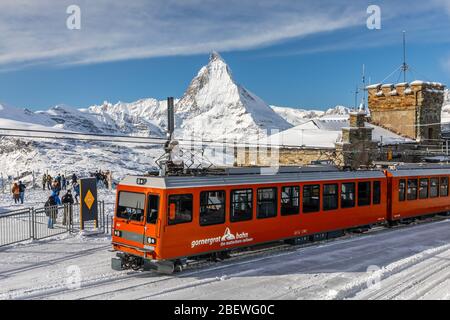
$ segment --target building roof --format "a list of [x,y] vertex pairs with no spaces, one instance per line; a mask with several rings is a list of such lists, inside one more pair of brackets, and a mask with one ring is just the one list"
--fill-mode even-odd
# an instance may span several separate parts
[[[341,141],[343,128],[349,127],[349,122],[348,118],[338,117],[326,117],[328,118],[314,119],[294,127],[271,136],[263,141],[258,142],[275,145],[296,147],[298,146],[320,148],[335,148],[335,143]],[[393,145],[407,143],[414,143],[415,140],[403,137],[381,127],[366,122],[366,127],[373,128],[372,136],[374,141],[387,145]]]

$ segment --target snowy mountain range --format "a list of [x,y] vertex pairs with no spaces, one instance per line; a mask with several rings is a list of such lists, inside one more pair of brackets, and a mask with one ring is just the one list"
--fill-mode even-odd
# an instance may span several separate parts
[[[271,134],[271,130],[283,131],[310,119],[331,116],[347,116],[350,109],[341,106],[325,111],[313,111],[268,105],[260,98],[235,81],[230,68],[218,53],[213,52],[207,65],[203,67],[193,79],[182,97],[175,100],[175,118],[176,126],[175,137],[182,138],[193,137],[209,140],[235,139],[239,141],[249,140]],[[61,104],[48,110],[34,112],[28,109],[22,109],[0,104],[0,128],[44,130],[149,137],[165,137],[167,125],[167,102],[149,98],[130,103],[120,102],[114,104],[107,102],[82,109],[76,109]],[[27,139],[0,138],[0,171],[10,173],[36,170],[42,171],[46,168],[57,170],[95,171],[100,167],[118,172],[144,172],[154,165],[154,159],[162,154],[159,146],[149,147],[145,145],[116,146],[106,142],[93,145],[81,141],[47,140],[32,141]]]
[[[325,111],[310,111],[299,109],[271,106],[242,86],[236,83],[229,67],[217,52],[213,52],[207,65],[200,69],[197,76],[192,80],[184,95],[179,99],[175,100],[176,136],[184,137],[192,134],[207,139],[218,139],[227,138],[244,139],[253,134],[264,134],[272,129],[284,130],[313,118],[322,117],[329,115],[348,115],[349,109],[341,106]],[[101,105],[94,105],[84,109],[76,109],[63,105],[59,105],[45,111],[34,112],[27,109],[20,109],[0,104],[0,118],[4,126],[7,120],[20,122],[12,125],[26,127],[30,125],[49,128],[89,133],[124,134],[134,136],[152,136],[163,137],[166,131],[167,123],[167,102],[149,98],[129,103],[119,102],[115,104],[105,102]]]

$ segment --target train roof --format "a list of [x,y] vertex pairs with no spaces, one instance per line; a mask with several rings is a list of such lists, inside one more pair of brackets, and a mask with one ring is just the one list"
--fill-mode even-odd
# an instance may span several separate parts
[[309,170],[300,170],[289,172],[284,171],[276,174],[266,174],[269,172],[264,172],[257,174],[246,173],[242,174],[232,174],[199,176],[165,176],[161,177],[131,176],[127,176],[121,181],[120,185],[133,186],[138,186],[161,189],[193,188],[198,187],[230,186],[281,183],[309,182],[324,181],[335,181],[353,179],[369,179],[384,178],[385,174],[381,170],[355,171],[341,171],[331,169],[327,170]]

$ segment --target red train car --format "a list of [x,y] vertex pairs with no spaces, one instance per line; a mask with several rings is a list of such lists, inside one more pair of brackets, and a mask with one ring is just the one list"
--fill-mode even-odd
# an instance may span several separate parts
[[128,176],[118,185],[116,213],[114,220],[113,248],[118,252],[118,258],[113,258],[112,265],[114,269],[133,268],[156,269],[163,272],[171,272],[187,258],[204,255],[221,255],[233,249],[282,240],[301,241],[320,240],[339,235],[342,230],[384,223],[388,215],[388,179],[383,171],[359,171],[345,172],[330,168],[311,167],[299,169],[287,168],[274,175],[264,175],[246,170],[232,170],[223,175],[191,176],[141,177]]
[[427,166],[423,168],[417,167],[401,167],[395,170],[388,170],[387,172],[389,191],[388,220],[394,222],[421,216],[432,214],[442,213],[450,211],[449,183],[450,171],[450,167],[436,166]]

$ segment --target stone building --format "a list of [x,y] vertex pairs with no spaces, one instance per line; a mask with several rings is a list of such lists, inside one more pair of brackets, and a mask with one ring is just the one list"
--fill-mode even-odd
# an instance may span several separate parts
[[367,87],[369,113],[353,111],[348,117],[328,117],[310,120],[305,123],[272,136],[268,140],[275,141],[272,151],[268,153],[257,148],[239,148],[236,153],[236,166],[271,166],[278,161],[279,165],[306,165],[316,162],[333,162],[336,166],[356,168],[370,166],[376,161],[416,162],[423,161],[424,157],[439,153],[442,147],[441,132],[441,115],[445,86],[438,83],[415,81],[411,83],[387,84],[378,84]]
[[388,129],[401,135],[415,140],[423,144],[433,145],[439,143],[441,138],[441,111],[444,99],[444,92],[445,86],[441,84],[419,81],[415,81],[411,83],[400,83],[395,85],[389,84],[377,84],[368,87],[368,97],[371,123]]

